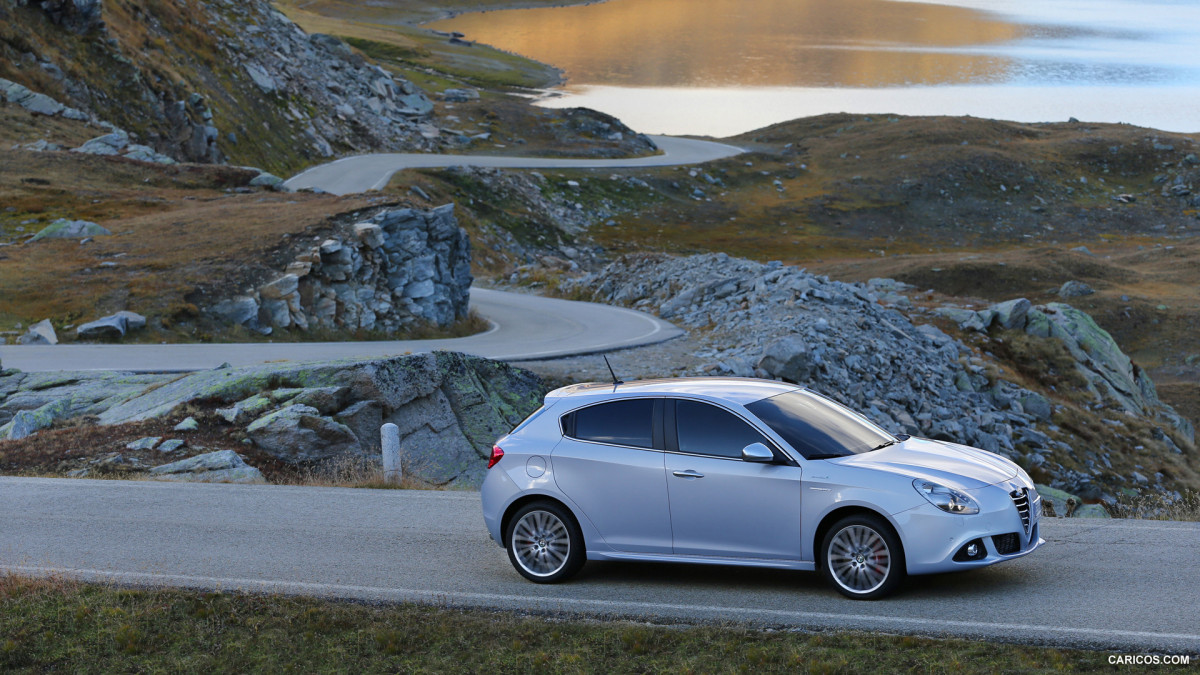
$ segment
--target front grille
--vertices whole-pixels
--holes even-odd
[[[1020,535],[1017,533],[1007,533],[1009,534],[997,535],[992,537],[997,554],[1004,555],[1015,553],[1020,550]]]
[[[1012,499],[1021,519],[1024,532],[1028,534],[1030,529],[1031,521],[1030,505],[1028,493],[1028,488],[1023,488],[1009,493]]]

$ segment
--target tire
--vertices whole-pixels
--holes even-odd
[[[877,515],[855,514],[839,520],[826,534],[821,545],[819,562],[825,578],[834,588],[847,597],[860,600],[875,600],[891,594],[903,581],[906,575],[904,553],[898,537],[890,525]]]
[[[586,553],[582,534],[574,518],[566,508],[554,502],[540,501],[522,506],[511,518],[505,532],[506,549],[513,567],[525,578],[536,583],[557,583],[568,579],[579,571],[586,559]]]

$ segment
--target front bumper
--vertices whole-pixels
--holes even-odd
[[[1010,493],[1014,485],[997,484],[968,493],[980,504],[980,513],[971,515],[957,515],[946,513],[930,503],[893,515],[899,527],[909,574],[930,574],[982,567],[1028,555],[1046,542],[1040,537],[1041,500],[1034,489],[1028,489],[1029,509],[1029,522],[1027,527]],[[956,555],[971,542],[983,543],[984,554],[979,559],[955,560]]]

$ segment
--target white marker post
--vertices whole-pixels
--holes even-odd
[[[403,478],[401,463],[399,430],[396,424],[387,423],[381,426],[381,439],[384,479],[385,483],[399,484]]]

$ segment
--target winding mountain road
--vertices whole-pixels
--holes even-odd
[[[284,360],[324,360],[352,357],[381,357],[433,350],[453,350],[499,360],[518,361],[589,354],[665,341],[684,333],[675,326],[644,313],[617,307],[471,288],[471,306],[494,325],[487,333],[456,339],[365,342],[132,345],[0,346],[0,361],[6,367],[29,371],[85,370],[118,370],[140,372],[190,371],[217,367],[224,363],[236,366]],[[289,189],[318,188],[336,195],[381,188],[399,169],[462,166],[514,168],[624,168],[696,164],[736,155],[745,151],[727,144],[665,136],[650,136],[663,153],[646,157],[615,159],[586,159],[424,154],[374,154],[343,158],[308,170],[284,182]]]
[[[0,346],[0,360],[6,368],[35,371],[115,370],[137,372],[169,372],[211,369],[224,363],[239,366],[281,361],[309,361],[359,357],[383,357],[437,350],[450,350],[512,362],[588,354],[661,342],[683,334],[682,330],[649,314],[625,308],[486,289],[471,288],[471,307],[493,324],[490,331],[462,338],[399,341],[209,344],[75,344],[31,346]]]
[[[454,166],[531,169],[543,168],[606,169],[690,165],[731,157],[744,152],[742,148],[720,143],[668,136],[648,136],[661,149],[663,154],[635,158],[603,159],[519,157],[515,156],[418,154],[414,153],[382,153],[347,157],[309,169],[286,181],[284,185],[290,189],[318,188],[326,192],[342,195],[383,188],[397,171],[412,168],[440,168]]]
[[[520,577],[484,529],[478,493],[16,478],[0,477],[0,569],[28,575],[59,575],[101,582],[281,593],[392,602],[415,602],[667,621],[740,621],[764,626],[815,629],[854,629],[1098,648],[1200,654],[1199,587],[1189,577],[1200,554],[1200,523],[1110,520],[1044,519],[1041,531],[1048,543],[1030,556],[992,567],[956,574],[912,578],[897,596],[880,602],[851,602],[828,588],[818,574],[740,568],[591,562],[572,583],[536,586]]]

